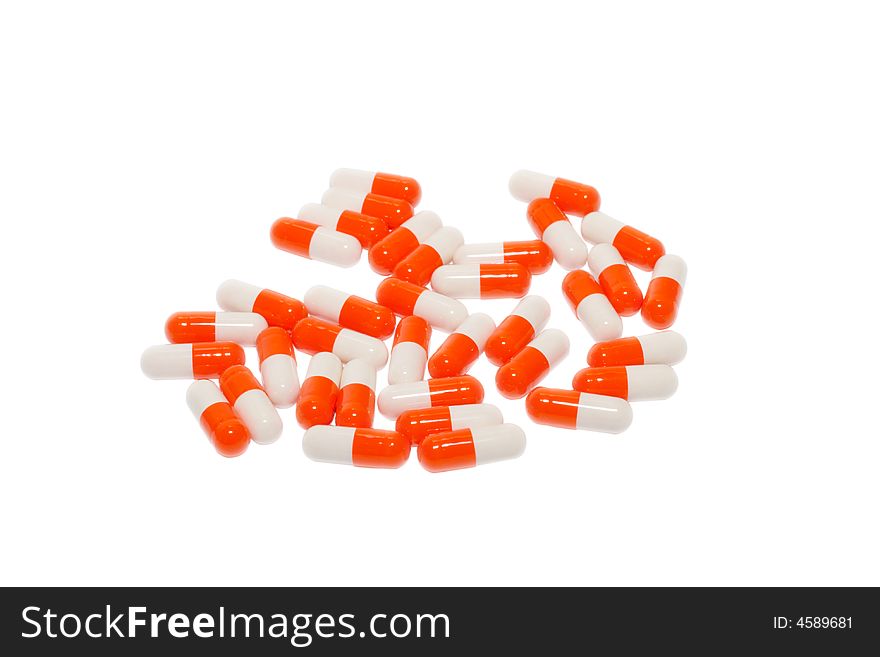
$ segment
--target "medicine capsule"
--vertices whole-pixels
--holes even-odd
[[[377,301],[382,305],[389,308],[396,314],[400,316],[415,315],[424,319],[432,326],[441,330],[448,332],[455,330],[468,315],[466,307],[459,301],[396,278],[387,278],[380,283],[376,291]]]
[[[661,241],[622,223],[601,212],[593,212],[583,217],[581,225],[581,232],[584,239],[592,244],[608,243],[613,245],[619,252],[625,261],[645,271],[651,271],[659,257],[666,253]]]
[[[506,298],[521,298],[528,292],[531,282],[531,274],[523,265],[515,264],[486,264],[444,265],[435,270],[431,278],[431,285],[434,290],[451,297],[461,299],[468,298],[483,299]]]
[[[562,289],[565,296],[580,322],[584,325],[595,340],[607,340],[620,337],[622,333],[622,320],[603,292],[598,282],[588,273],[582,270],[576,270],[568,274],[563,280]]]
[[[335,413],[341,375],[343,366],[338,357],[328,352],[322,352],[314,355],[310,360],[305,379],[302,384],[296,407],[296,417],[300,426],[307,429],[315,425],[329,425],[333,419]]]
[[[589,351],[587,357],[587,364],[594,367],[659,364],[673,365],[683,360],[686,354],[687,348],[685,340],[679,333],[672,331],[662,331],[657,333],[596,343]]]
[[[451,227],[441,227],[395,266],[391,276],[421,286],[427,285],[436,269],[451,261],[453,255],[463,242],[463,236],[458,229]]]
[[[431,327],[423,318],[411,315],[401,319],[396,329],[390,356],[387,380],[390,385],[402,383],[409,383],[423,380],[428,357],[427,352],[432,331]]]
[[[223,310],[241,312],[253,312],[262,316],[270,326],[278,326],[287,330],[292,330],[296,323],[308,315],[305,305],[299,300],[268,289],[264,289],[235,279],[231,279],[222,283],[218,288],[216,295],[217,303]]]
[[[674,322],[677,316],[687,275],[687,267],[683,259],[676,255],[664,255],[656,261],[651,280],[646,291],[644,302],[641,311],[643,320],[651,327],[659,330],[669,328]]]
[[[360,243],[355,237],[308,222],[289,218],[280,218],[272,225],[270,233],[271,241],[276,248],[302,257],[343,267],[350,267],[356,264],[360,258],[362,248]]]
[[[165,335],[170,343],[234,342],[244,346],[253,346],[259,333],[267,327],[267,321],[261,316],[252,312],[179,312],[171,315],[167,320],[165,326]]]
[[[236,365],[226,370],[220,377],[220,389],[250,432],[252,439],[259,444],[269,444],[275,442],[282,434],[282,421],[272,402],[249,369],[242,365]]]
[[[581,217],[599,209],[600,203],[600,198],[596,189],[588,185],[527,170],[519,170],[512,175],[509,184],[509,189],[514,198],[524,202],[529,202],[537,198],[550,198],[563,212]]]
[[[458,376],[465,374],[476,361],[483,350],[488,337],[495,329],[495,324],[491,317],[483,313],[475,313],[468,316],[446,339],[428,361],[428,370],[431,377],[436,378]]]
[[[382,219],[390,230],[396,228],[413,216],[414,212],[412,205],[403,200],[367,192],[352,192],[335,188],[330,188],[322,195],[321,204],[326,206],[349,210]]]
[[[344,363],[356,358],[365,359],[377,369],[384,367],[388,359],[388,351],[384,344],[376,338],[314,317],[308,317],[297,324],[292,333],[294,347],[308,354],[315,354],[321,352],[330,352],[337,356]]]
[[[431,379],[425,381],[392,385],[381,391],[378,397],[378,409],[388,419],[394,419],[404,412],[411,409],[481,403],[485,392],[479,381],[471,376],[465,376]]]
[[[562,428],[595,431],[615,434],[624,431],[630,426],[632,419],[632,411],[628,401],[619,398],[567,390],[538,387],[531,391],[526,399],[526,412],[535,423]]]
[[[237,415],[216,384],[211,381],[200,380],[192,383],[186,391],[186,401],[193,415],[199,422],[219,454],[228,457],[238,456],[245,452],[250,441],[250,434],[242,421]]]
[[[411,441],[412,445],[418,445],[429,435],[469,428],[496,425],[503,423],[503,418],[501,412],[496,406],[489,404],[467,404],[455,406],[445,406],[410,410],[403,413],[396,419],[396,430]]]
[[[301,208],[297,216],[298,219],[349,235],[357,239],[364,249],[369,249],[379,241],[388,235],[390,231],[386,223],[381,219],[356,212],[337,208],[332,208],[318,204],[307,204]]]
[[[543,297],[532,295],[522,299],[509,316],[502,321],[488,339],[485,348],[487,358],[494,366],[501,366],[522,350],[545,326],[550,316],[550,305]]]
[[[204,343],[194,343],[159,345],[149,347],[143,353],[141,359],[141,368],[145,375],[152,379],[204,379],[219,378],[223,371],[233,365],[241,365],[245,363],[245,353],[241,346],[232,342],[208,342]]]
[[[468,428],[449,432],[433,434],[425,438],[418,446],[418,456],[420,464],[430,472],[441,472],[467,468],[499,461],[517,458],[524,452],[526,444],[525,434],[521,428],[512,424]]]
[[[577,233],[567,217],[563,212],[552,200],[545,198],[538,198],[531,202],[527,209],[527,215],[531,226],[537,236],[548,245],[555,259],[564,269],[571,270],[578,269],[584,266],[587,260],[588,251],[585,243]]]
[[[507,363],[500,367],[496,374],[496,385],[500,393],[508,399],[518,399],[523,397],[547,375],[569,352],[570,344],[568,337],[559,329],[547,329],[541,333]]]
[[[553,255],[546,243],[540,240],[531,240],[527,241],[515,241],[491,243],[465,244],[458,248],[453,257],[453,264],[520,264],[527,268],[531,274],[541,274],[548,271],[553,261]]]
[[[340,188],[356,192],[367,192],[404,200],[413,206],[417,205],[421,198],[421,189],[419,183],[413,178],[392,174],[345,168],[341,168],[332,173],[330,179],[330,187]]]
[[[336,323],[343,327],[383,340],[389,337],[394,333],[396,318],[391,310],[372,301],[325,286],[319,285],[311,288],[304,294],[304,301],[309,313],[320,318]]]
[[[632,402],[665,399],[673,395],[677,389],[678,378],[671,366],[663,364],[641,365],[586,368],[579,371],[573,377],[572,386],[576,391],[622,398]]]
[[[376,369],[368,361],[361,359],[354,359],[343,365],[339,392],[336,405],[336,425],[350,427],[371,427],[373,423],[375,404]]]
[[[643,295],[632,273],[615,247],[606,243],[601,243],[593,247],[589,252],[588,261],[590,269],[617,313],[622,316],[631,316],[637,313],[642,305]]]
[[[442,226],[441,219],[436,213],[422,210],[374,245],[368,252],[368,258],[371,268],[378,273],[385,276],[390,275],[396,265]]]
[[[411,450],[411,444],[397,432],[377,429],[333,426],[313,426],[306,431],[303,437],[303,451],[308,458],[315,461],[374,468],[397,468],[403,465],[409,457]]]
[[[295,356],[290,334],[284,329],[280,327],[269,327],[259,334],[256,342],[263,388],[275,407],[282,408],[289,408],[295,403],[299,393],[300,387]]]

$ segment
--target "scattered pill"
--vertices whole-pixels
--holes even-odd
[[[516,171],[511,177],[509,187],[511,194],[517,199],[524,202],[529,202],[537,198],[549,198],[555,202],[563,212],[581,217],[598,209],[600,205],[600,198],[596,189],[588,185],[561,178],[557,178],[547,175],[525,170]]]
[[[343,366],[336,406],[336,426],[371,428],[373,422],[375,406],[376,368],[366,360],[360,359],[353,359]]]
[[[428,211],[421,211],[405,222],[374,245],[368,252],[368,258],[371,268],[378,273],[385,276],[390,275],[396,265],[438,230],[442,227],[441,219],[436,213]]]
[[[166,339],[172,343],[234,342],[243,346],[253,346],[259,333],[267,327],[267,321],[261,316],[252,312],[181,312],[173,314],[167,319],[165,326]]]
[[[431,379],[425,381],[392,385],[382,390],[378,397],[378,409],[388,419],[395,419],[402,413],[407,410],[437,406],[449,406],[482,403],[485,391],[478,380],[471,376],[465,376]]]
[[[511,264],[473,264],[440,266],[431,276],[431,286],[435,291],[453,298],[469,299],[521,298],[528,292],[531,282],[531,274],[524,266],[515,263]]]
[[[401,319],[397,326],[390,355],[387,379],[390,385],[420,381],[424,378],[425,370],[428,357],[427,352],[432,332],[431,327],[423,318],[411,315]]]
[[[388,352],[383,342],[376,338],[315,317],[308,317],[297,324],[292,332],[294,347],[308,354],[315,354],[321,352],[331,352],[344,363],[356,358],[365,359],[377,369],[384,367],[388,359]]]
[[[490,243],[464,244],[454,253],[452,263],[461,265],[470,264],[520,264],[527,268],[531,274],[541,274],[548,271],[553,261],[553,255],[548,245],[540,240],[530,240],[528,241],[514,241]]]
[[[391,310],[375,302],[322,285],[311,287],[303,297],[309,313],[320,318],[336,323],[343,327],[383,340],[391,336],[395,329],[396,317]]]
[[[562,290],[576,316],[595,340],[607,340],[620,337],[623,329],[622,320],[602,290],[598,282],[588,272],[581,270],[571,271],[563,280]]]
[[[594,344],[588,353],[587,360],[589,366],[594,367],[659,364],[675,365],[684,359],[687,349],[685,339],[679,333],[672,331],[662,331],[655,333],[633,337],[628,337]]]
[[[476,427],[429,435],[418,446],[418,458],[421,465],[430,472],[441,472],[467,468],[519,457],[524,452],[526,444],[525,434],[521,428],[512,424],[499,424],[501,425]]]
[[[411,452],[411,446],[408,440],[396,432],[378,429],[332,426],[313,426],[306,431],[303,437],[303,450],[306,456],[314,461],[374,468],[398,468],[406,462]]]
[[[428,370],[431,377],[436,378],[458,376],[465,374],[476,361],[484,349],[486,341],[495,328],[495,323],[489,316],[483,313],[473,313],[466,318],[445,340],[428,361]]]
[[[632,422],[632,411],[628,402],[617,397],[605,396],[576,391],[538,387],[531,391],[526,399],[526,410],[530,418],[537,423],[562,428],[595,431],[615,434],[626,430]]]
[[[302,257],[343,267],[350,267],[356,264],[360,258],[362,248],[360,243],[355,237],[308,222],[289,218],[280,218],[272,226],[270,235],[273,245],[282,250]]]
[[[392,174],[345,168],[341,168],[332,173],[330,179],[330,188],[334,187],[362,193],[371,193],[404,200],[413,206],[417,205],[421,197],[421,189],[419,183],[413,178]]]
[[[496,374],[496,385],[500,393],[508,399],[518,399],[523,397],[545,377],[569,352],[570,342],[567,336],[558,329],[547,329],[541,333],[507,363],[500,367]]]
[[[307,316],[308,312],[303,302],[288,296],[234,279],[230,279],[222,283],[218,288],[216,295],[217,302],[221,309],[228,311],[257,313],[265,319],[269,326],[278,326],[291,331],[296,323]]]
[[[414,212],[411,204],[403,200],[368,192],[352,192],[345,190],[331,187],[322,195],[321,204],[326,206],[349,210],[382,219],[390,229],[394,229],[413,216]]]
[[[527,208],[527,215],[531,226],[538,237],[547,244],[556,260],[564,269],[573,270],[583,267],[587,261],[588,251],[587,246],[575,230],[567,216],[562,211],[552,200],[545,198],[539,198],[532,201]]]
[[[460,231],[451,227],[441,227],[396,265],[392,273],[393,277],[421,286],[427,285],[436,269],[451,261],[453,255],[463,242],[463,237]]]
[[[501,366],[522,350],[545,326],[549,318],[551,310],[549,304],[543,297],[532,295],[522,299],[509,316],[502,321],[486,342],[485,352],[488,360],[496,366]]]
[[[227,457],[235,457],[245,452],[250,441],[250,434],[245,425],[235,412],[216,384],[211,381],[200,380],[192,383],[186,391],[186,401],[192,413],[199,422],[218,453]]]
[[[280,437],[282,430],[282,421],[271,401],[250,370],[242,365],[236,365],[227,369],[220,377],[220,389],[250,432],[253,441],[259,444],[269,444],[274,442]]]
[[[256,342],[263,388],[271,401],[278,408],[288,408],[294,405],[298,396],[300,388],[296,361],[290,334],[281,327],[269,327],[260,333]]]
[[[241,346],[232,342],[205,342],[161,345],[151,346],[144,351],[141,358],[141,368],[145,375],[152,379],[204,379],[219,378],[223,371],[233,365],[241,365],[245,363],[245,353]]]
[[[396,314],[400,316],[416,315],[426,320],[431,326],[447,332],[455,330],[468,315],[467,308],[459,301],[408,282],[393,278],[387,278],[380,283],[376,291],[377,301],[382,305],[389,308]]]
[[[343,366],[338,357],[328,352],[322,352],[314,355],[310,360],[305,378],[302,384],[296,407],[296,417],[299,424],[306,429],[315,425],[326,425],[330,424],[334,416]]]
[[[315,203],[302,206],[297,216],[299,220],[304,221],[352,236],[357,239],[364,249],[369,249],[379,241],[388,235],[390,231],[384,220],[357,212],[336,208],[332,208]]]
[[[678,379],[671,366],[663,364],[640,365],[586,368],[579,371],[573,376],[572,387],[577,391],[601,395],[617,397],[631,401],[641,401],[667,399],[674,394],[678,385]]]
[[[687,267],[683,259],[676,255],[664,255],[656,261],[651,280],[648,286],[641,312],[643,320],[651,327],[659,330],[669,328],[674,322],[677,316],[687,275]]]
[[[396,430],[410,440],[413,445],[418,445],[426,437],[433,434],[483,426],[502,424],[503,420],[501,411],[495,405],[479,403],[454,406],[445,406],[408,410],[399,415],[396,421]]]
[[[625,261],[645,271],[651,271],[657,259],[665,253],[663,245],[659,240],[620,222],[601,212],[593,212],[583,217],[581,225],[581,234],[586,241],[595,244],[605,243],[612,244],[619,252]]]
[[[631,316],[637,313],[641,307],[643,299],[642,293],[632,273],[615,247],[605,242],[594,246],[589,252],[588,261],[590,269],[600,285],[604,293],[617,313],[623,317]]]

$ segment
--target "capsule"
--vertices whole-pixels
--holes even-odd
[[[395,333],[390,356],[387,380],[390,385],[405,383],[410,383],[423,380],[428,357],[427,352],[432,331],[431,327],[423,318],[415,316],[406,316],[399,322]]]
[[[584,266],[587,260],[588,252],[586,245],[577,233],[567,217],[563,212],[552,200],[545,198],[537,198],[530,203],[527,209],[527,215],[531,226],[537,236],[547,244],[557,262],[566,270],[578,269]]]
[[[568,337],[559,329],[547,329],[541,333],[507,363],[500,367],[496,373],[496,385],[500,393],[508,399],[518,399],[523,397],[547,375],[569,352],[570,344]]]
[[[378,397],[378,409],[388,419],[395,419],[405,411],[413,409],[443,406],[450,406],[482,403],[485,391],[479,381],[470,375],[433,379],[419,382],[391,385],[382,390]]]
[[[245,452],[250,441],[250,434],[246,426],[237,415],[216,384],[206,380],[197,380],[190,385],[186,393],[186,401],[193,415],[200,423],[204,431],[219,454],[226,457],[235,457]]]
[[[388,350],[381,341],[371,336],[310,316],[298,323],[293,331],[293,343],[296,348],[308,354],[315,354],[319,352],[331,352],[344,363],[356,358],[365,359],[377,369],[384,367],[388,359]]]
[[[586,368],[579,371],[573,376],[572,387],[576,390],[582,392],[622,398],[631,402],[666,399],[674,394],[678,386],[678,378],[671,366],[663,364],[641,365]]]
[[[435,434],[469,428],[496,425],[503,423],[503,417],[501,411],[494,405],[481,403],[416,409],[403,412],[396,420],[396,430],[410,440],[413,445],[418,445],[428,436]]]
[[[303,451],[308,458],[314,461],[374,468],[398,468],[406,462],[411,451],[411,444],[397,432],[377,429],[333,426],[313,426],[306,431],[303,437]]]
[[[396,320],[394,313],[389,309],[372,301],[325,286],[319,285],[311,288],[304,294],[304,301],[309,313],[320,318],[336,323],[343,327],[383,340],[391,336],[394,332]]]
[[[296,407],[296,417],[299,424],[306,429],[316,425],[329,425],[334,417],[342,370],[342,364],[338,357],[328,352],[322,352],[313,355],[309,363],[305,379],[302,384]]]
[[[416,315],[426,320],[431,326],[447,332],[453,332],[469,314],[466,307],[459,301],[396,278],[387,278],[380,283],[376,291],[376,297],[379,304],[389,308],[396,314],[400,316]]]
[[[268,397],[277,408],[289,408],[295,403],[299,393],[300,387],[295,356],[290,334],[281,327],[269,327],[258,335],[256,344],[260,367],[262,383]]]
[[[531,274],[541,274],[548,271],[553,261],[553,255],[546,243],[540,240],[531,240],[527,241],[515,241],[491,243],[465,244],[458,248],[453,257],[452,264],[520,264],[527,268]]]
[[[526,412],[535,423],[562,428],[595,431],[616,434],[624,431],[630,426],[632,419],[632,411],[628,401],[615,397],[598,395],[571,390],[556,389],[539,387],[531,391],[526,399]]]
[[[360,243],[355,237],[309,222],[288,218],[280,218],[272,225],[270,235],[273,245],[282,250],[302,257],[343,267],[350,267],[356,264],[360,258],[362,248]]]
[[[216,293],[216,300],[221,309],[228,311],[257,313],[263,317],[269,326],[278,326],[287,330],[292,330],[296,323],[308,315],[305,305],[299,300],[268,289],[264,289],[235,279],[229,279],[220,285]]]
[[[368,428],[372,426],[374,415],[375,403],[376,369],[368,361],[361,359],[354,359],[343,365],[340,387],[336,405],[336,426]]]
[[[321,204],[326,206],[358,212],[370,216],[382,219],[389,229],[394,229],[413,216],[414,212],[412,205],[403,200],[367,192],[351,192],[336,188],[329,188],[322,197]]]
[[[550,316],[550,305],[543,297],[532,295],[522,299],[509,316],[502,321],[488,339],[485,348],[485,353],[489,361],[496,366],[500,366],[508,362],[511,358],[522,350],[545,326]]]
[[[226,370],[220,377],[220,389],[250,432],[252,439],[259,444],[269,444],[274,442],[280,437],[282,430],[282,421],[272,402],[249,369],[242,365],[236,365]]]
[[[657,261],[665,252],[664,247],[660,241],[644,233],[622,223],[601,212],[592,212],[584,217],[581,224],[581,232],[584,239],[592,244],[608,243],[613,245],[619,252],[625,261],[645,271],[651,271]]]
[[[601,243],[593,247],[589,252],[588,263],[591,271],[598,281],[603,291],[617,313],[622,316],[631,316],[637,313],[641,307],[643,299],[642,293],[632,273],[615,247],[606,243]]]
[[[468,316],[446,339],[428,361],[428,370],[431,377],[435,378],[459,376],[466,373],[476,361],[483,350],[489,336],[495,329],[495,323],[489,316],[483,313],[475,313]]]
[[[434,290],[453,298],[463,299],[467,298],[484,299],[507,298],[521,298],[528,292],[531,282],[531,274],[523,265],[515,264],[485,264],[447,265],[439,267],[431,276],[431,285]]]
[[[498,424],[500,425],[469,428],[431,435],[425,438],[418,446],[418,458],[421,465],[430,472],[441,472],[467,468],[490,463],[517,458],[524,452],[526,444],[525,434],[521,428],[512,424]]]
[[[208,342],[204,343],[194,343],[159,345],[149,347],[143,353],[141,359],[141,368],[145,375],[152,379],[207,379],[218,378],[229,366],[245,364],[245,353],[241,346],[232,342]]]
[[[647,289],[641,312],[643,320],[652,328],[660,330],[669,328],[675,321],[681,301],[687,274],[687,267],[683,259],[676,255],[665,255],[657,260],[652,277]]]
[[[603,292],[598,282],[588,272],[581,270],[576,270],[568,274],[563,280],[562,289],[565,296],[580,322],[584,325],[595,340],[607,340],[620,337],[622,333],[622,321],[608,299]]]
[[[173,314],[167,319],[165,326],[165,335],[170,343],[234,342],[243,346],[253,346],[259,333],[267,327],[267,321],[261,316],[252,312],[208,312],[181,312]]]
[[[657,333],[596,343],[589,351],[587,357],[588,366],[595,367],[660,364],[675,365],[684,359],[687,349],[685,339],[679,333],[672,331],[662,331]]]
[[[581,217],[599,209],[600,203],[600,198],[596,189],[588,185],[527,170],[519,170],[510,177],[509,188],[514,198],[524,202],[529,202],[537,198],[550,198],[563,212]]]
[[[436,269],[451,261],[453,254],[463,242],[463,237],[460,231],[452,227],[442,227],[430,236],[413,251],[399,262],[395,267],[392,273],[393,277],[421,286],[427,285]]]
[[[354,192],[371,193],[403,200],[413,206],[417,205],[421,198],[421,189],[419,184],[414,178],[392,174],[345,168],[341,168],[332,173],[330,179],[330,187],[349,190]]]
[[[423,211],[415,215],[374,245],[368,252],[368,260],[372,269],[383,276],[390,275],[396,265],[438,230],[442,227],[441,219],[435,212]]]
[[[385,222],[379,218],[348,210],[333,208],[318,204],[307,204],[301,208],[297,216],[298,219],[349,235],[357,239],[364,249],[369,249],[389,234],[390,230]]]

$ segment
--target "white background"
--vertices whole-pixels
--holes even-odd
[[[879,585],[876,292],[880,157],[877,18],[866,3],[566,3],[544,2],[4,3],[0,16],[0,202],[3,321],[0,581],[5,584],[464,585],[784,585]],[[414,459],[395,472],[316,464],[304,458],[293,411],[285,411],[283,440],[230,461],[216,456],[184,402],[185,381],[151,382],[138,369],[141,350],[163,340],[163,321],[172,311],[213,309],[216,285],[232,276],[300,297],[309,285],[322,282],[370,297],[379,279],[363,261],[351,271],[306,261],[272,248],[267,234],[272,221],[320,198],[331,170],[344,166],[404,173],[422,181],[423,203],[474,241],[531,238],[522,205],[508,195],[507,178],[516,168],[532,169],[589,182],[602,192],[603,210],[656,236],[691,266],[679,329],[689,341],[679,392],[669,401],[637,404],[632,429],[619,437],[538,427],[492,389],[493,368],[483,361],[474,370],[507,418],[524,426],[530,443],[521,460],[441,475],[427,474]],[[558,292],[563,271],[556,266],[532,286],[554,306],[551,323],[572,336],[572,354],[546,381],[565,387],[591,344]],[[516,302],[468,303],[500,320]],[[638,318],[625,320],[626,334],[648,332]]]

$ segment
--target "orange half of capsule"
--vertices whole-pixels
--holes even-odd
[[[514,264],[520,264],[526,267],[531,274],[542,274],[549,270],[553,261],[553,255],[547,244],[540,240],[530,240],[528,241],[512,241],[503,243],[503,258],[505,263]]]
[[[628,393],[628,376],[625,366],[585,368],[576,373],[572,380],[572,386],[576,391],[608,396],[612,396],[627,399]]]

